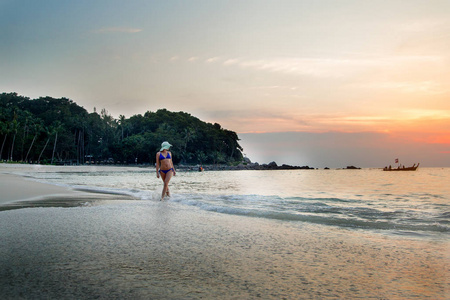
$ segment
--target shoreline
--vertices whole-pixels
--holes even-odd
[[[374,169],[383,170],[383,167],[356,167],[352,165],[344,167],[331,167],[333,168],[325,167],[321,168],[311,167],[307,165],[303,166],[289,165],[285,164],[279,165],[275,161],[268,164],[251,163],[234,165],[220,164],[205,164],[203,165],[199,164],[195,165],[187,164],[179,164],[175,165],[175,170],[194,172],[198,172],[201,165],[204,171],[229,171],[252,170],[355,170]],[[130,168],[151,169],[155,167],[148,164],[130,164],[126,165],[120,164],[101,164],[57,165],[28,164],[24,163],[8,163],[0,162],[0,166],[7,166],[16,167],[30,166],[34,168],[46,167],[61,168],[94,168],[98,167],[115,168]],[[420,167],[418,170],[426,168],[449,168],[447,167]]]
[[[219,164],[181,164],[175,165],[176,169],[192,171],[198,171],[199,165],[203,166],[205,170],[292,170],[305,169],[310,170],[319,169],[314,167],[304,166],[294,166],[285,164],[278,166],[276,162],[272,162],[268,164],[248,163],[235,165]],[[52,165],[30,164],[21,163],[17,162],[18,163],[0,163],[0,167],[3,164],[9,166],[36,166],[67,167],[103,167],[134,168],[132,167],[141,168],[154,168],[149,164],[135,164],[137,165],[130,164],[126,165],[118,164],[90,164],[68,165]]]

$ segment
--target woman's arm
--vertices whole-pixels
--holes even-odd
[[[156,175],[158,179],[160,175],[159,172],[159,168],[160,164],[159,157],[159,151],[156,155]]]
[[[171,163],[173,170],[175,176],[176,174],[176,173],[173,162],[173,157],[172,153],[170,153],[171,155]]]

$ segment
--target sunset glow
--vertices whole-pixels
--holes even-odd
[[[411,155],[429,166],[450,166],[450,2],[445,0],[383,1],[311,1],[301,0],[228,2],[224,1],[193,2],[175,1],[130,1],[115,5],[103,0],[94,3],[83,1],[70,2],[52,1],[45,5],[26,1],[5,1],[0,4],[0,92],[16,92],[33,99],[42,96],[67,97],[89,110],[105,108],[117,119],[120,115],[130,116],[164,108],[174,111],[185,111],[203,120],[221,125],[240,134],[247,156],[276,161],[276,155],[269,155],[270,141],[257,147],[248,136],[259,137],[264,133],[311,133],[319,139],[326,132],[349,134],[382,134],[390,150],[374,160],[353,162],[366,166],[379,166],[394,155]],[[320,163],[304,154],[285,162],[294,164]],[[334,153],[334,143],[320,143]],[[351,158],[352,144],[345,151]],[[302,153],[305,149],[298,145],[295,151]],[[423,144],[436,146],[423,148]]]

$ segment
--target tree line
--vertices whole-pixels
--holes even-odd
[[[103,108],[99,114],[96,109],[91,113],[68,98],[41,97],[35,100],[13,93],[1,93],[0,98],[0,134],[1,140],[0,161],[16,161],[49,164],[83,164],[88,163],[155,164],[155,155],[163,141],[168,141],[173,145],[174,163],[199,164],[230,164],[243,161],[242,150],[238,136],[235,132],[223,128],[218,124],[206,123],[185,112],[172,112],[165,109],[134,115],[127,119],[122,115],[116,120]]]

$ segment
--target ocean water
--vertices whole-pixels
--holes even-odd
[[[159,201],[162,188],[162,181],[156,178],[154,169],[130,167],[64,167],[0,165],[0,172],[24,175],[29,180],[65,186],[95,193],[75,193],[25,201],[22,209],[0,210],[0,294],[2,299],[319,299],[449,299],[450,292],[449,273],[449,168],[422,168],[415,172],[390,173],[375,169],[351,170],[235,171],[180,172],[172,180],[170,186],[172,197],[163,202]],[[107,198],[97,193],[113,194]],[[18,184],[27,186],[21,179]]]
[[[169,185],[172,195],[167,201],[185,206],[191,206],[197,209],[228,214],[280,220],[286,222],[303,222],[359,230],[374,231],[385,234],[396,234],[438,239],[446,237],[450,229],[450,168],[420,168],[414,172],[384,172],[379,169],[341,170],[238,171],[178,172]],[[127,194],[141,200],[158,201],[162,188],[162,181],[156,178],[154,169],[144,168],[94,167],[71,167],[57,168],[35,167],[33,171],[26,174],[35,180],[85,190],[97,192]]]

